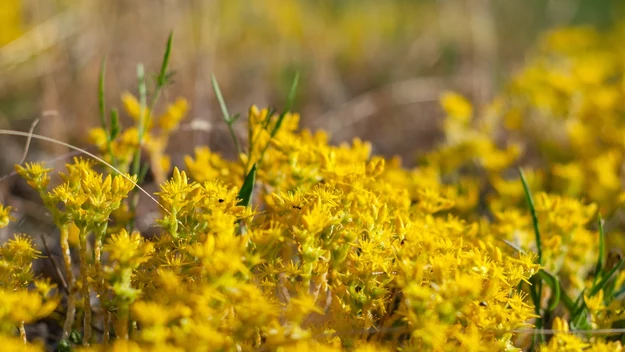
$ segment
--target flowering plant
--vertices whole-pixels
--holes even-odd
[[[8,345],[38,350],[44,346],[28,342],[25,325],[50,315],[63,325],[58,349],[103,350],[354,350],[511,351],[535,347],[541,350],[621,350],[618,339],[592,335],[593,331],[616,328],[624,321],[621,298],[625,285],[623,259],[608,253],[609,241],[601,217],[594,227],[600,203],[610,215],[619,202],[609,196],[620,190],[616,168],[621,154],[615,137],[603,136],[597,150],[577,150],[577,145],[598,131],[575,128],[565,157],[547,154],[547,161],[559,160],[557,167],[532,169],[509,176],[525,149],[520,141],[501,146],[494,132],[525,133],[517,114],[546,106],[517,97],[534,88],[523,75],[512,82],[510,90],[485,109],[481,120],[467,99],[455,93],[445,93],[440,100],[448,116],[444,124],[445,140],[414,169],[403,168],[400,160],[371,155],[371,144],[358,139],[334,147],[325,132],[299,129],[300,116],[290,111],[295,95],[296,77],[283,112],[251,106],[247,115],[247,143],[240,142],[233,127],[240,117],[230,115],[215,79],[214,88],[238,155],[233,161],[204,146],[185,158],[186,171],[175,167],[168,178],[170,163],[164,152],[168,138],[184,117],[189,104],[180,98],[161,115],[154,115],[160,90],[167,84],[171,35],[152,97],[148,97],[143,68],[139,65],[139,97],[123,94],[124,108],[137,125],[123,130],[114,109],[110,117],[101,98],[101,125],[89,134],[103,155],[101,161],[114,168],[101,170],[94,161],[78,158],[69,164],[58,185],[51,185],[50,169],[40,162],[16,166],[16,171],[38,193],[60,231],[66,281],[64,290],[32,273],[32,261],[44,255],[26,235],[19,234],[0,247],[0,339]],[[141,165],[141,150],[146,151],[160,189],[154,198],[161,210],[158,236],[147,238],[135,229],[138,184],[149,168]],[[559,36],[574,35],[586,47],[606,49],[598,36],[566,31],[548,36],[552,51],[542,55],[577,59],[578,51],[557,46]],[[621,72],[611,58],[601,74],[571,69],[582,92]],[[572,109],[559,94],[542,103],[551,109],[540,118],[558,124],[553,112]],[[11,207],[0,207],[0,227],[12,222]],[[596,184],[584,173],[598,159]],[[78,271],[72,257],[72,252],[79,254]],[[587,119],[581,112],[572,119]],[[545,84],[563,84],[556,79]]]

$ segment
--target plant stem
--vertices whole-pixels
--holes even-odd
[[[72,265],[69,241],[69,228],[67,224],[60,227],[60,243],[66,271],[68,290],[68,298],[66,318],[63,326],[62,339],[67,339],[72,328],[75,316],[76,303],[75,292],[75,279],[72,270]]]
[[[83,310],[84,312],[83,331],[83,345],[88,347],[92,332],[91,329],[91,323],[92,315],[91,310],[90,293],[88,276],[87,247],[87,236],[88,232],[83,228],[81,228],[79,235],[80,270],[82,282]]]
[[[19,329],[20,337],[26,345],[27,341],[28,343],[25,329],[25,323],[26,322],[22,321],[19,326]]]
[[[102,250],[103,240],[106,234],[107,227],[107,223],[105,222],[96,227],[95,233],[94,252],[94,261],[95,277],[97,281],[97,292],[99,299],[100,308],[103,312],[104,326],[104,338],[108,339],[108,327],[107,316],[108,310],[103,309],[103,304],[102,302],[106,295],[106,292],[104,284],[104,279],[102,275],[101,262],[101,254]]]
[[[107,310],[105,310],[104,323],[103,327],[104,331],[103,332],[103,343],[105,346],[108,345],[110,337],[110,331],[111,313]]]

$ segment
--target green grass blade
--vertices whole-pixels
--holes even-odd
[[[271,137],[275,136],[279,130],[284,119],[287,113],[290,112],[296,95],[299,78],[299,72],[297,72],[292,83],[287,100],[285,110],[281,114],[276,122],[276,124],[271,132]]]
[[[143,65],[139,64],[137,67],[138,91],[139,95],[140,112],[138,122],[138,141],[139,145],[137,148],[133,161],[132,170],[132,174],[139,176],[140,170],[140,165],[141,147],[143,144],[143,139],[146,127],[148,125],[147,112],[147,88],[145,78],[145,70]]]
[[[572,314],[575,310],[575,303],[566,293],[563,287],[561,282],[559,282],[560,290],[560,297],[562,302],[569,313]]]
[[[106,62],[106,58],[104,58],[101,63],[99,75],[98,90],[98,100],[101,126],[107,134],[107,138],[112,139],[110,136],[110,132],[107,125],[106,120],[105,93],[104,95],[105,82]]]
[[[536,213],[533,199],[527,182],[523,172],[521,168],[519,168],[518,171],[523,185],[526,198],[530,212],[532,218],[536,244],[537,250],[538,260],[538,264],[542,266],[542,248],[541,237],[538,223],[538,219]]]
[[[590,295],[591,297],[598,293],[599,291],[605,287],[609,280],[614,274],[620,268],[624,261],[624,259],[621,259],[601,280],[601,281],[592,287],[590,291]]]
[[[287,98],[285,111],[287,112],[291,111],[296,95],[299,81],[299,72],[296,72],[288,95]]]
[[[142,166],[137,181],[138,184],[142,184],[144,182],[148,172],[150,168],[150,164],[148,162],[144,162]]]
[[[164,54],[158,79],[158,85],[162,87],[167,83],[168,79],[168,73],[167,71],[171,53],[173,38],[173,31],[171,31],[168,37],[165,53]]]
[[[542,269],[540,269],[537,274],[539,275],[541,279],[545,282],[551,287],[552,291],[551,297],[550,297],[547,309],[551,311],[555,310],[560,301],[561,297],[561,289],[559,281],[556,276],[549,273]]]
[[[223,118],[227,125],[230,134],[235,146],[237,157],[242,153],[242,150],[238,139],[234,130],[233,125],[236,121],[238,119],[238,115],[234,117],[229,114],[226,104],[217,81],[214,75],[215,74],[211,74],[211,79],[212,85],[222,113]]]
[[[109,129],[110,135],[109,133],[110,140],[114,140],[117,137],[121,130],[121,126],[119,120],[119,115],[117,109],[113,109],[111,112],[110,117],[110,131]]]
[[[605,255],[605,244],[604,225],[604,221],[599,212],[598,216],[599,238],[599,252],[597,261],[595,269],[595,276],[593,282],[593,286],[596,284],[597,280],[603,273],[603,266]]]
[[[145,70],[143,64],[138,64],[137,69],[138,89],[140,109],[139,124],[139,142],[141,143],[142,138],[146,128],[148,124],[147,117],[147,87],[145,77]]]
[[[215,74],[211,74],[211,82],[222,113],[224,119],[229,125],[231,122],[231,118],[226,105],[221,91],[218,83],[214,75]]]
[[[255,163],[249,172],[246,177],[244,182],[238,195],[239,201],[237,205],[250,206],[252,198],[256,176],[257,169]]]

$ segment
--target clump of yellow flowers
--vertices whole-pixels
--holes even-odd
[[[622,350],[618,329],[625,320],[623,259],[610,249],[618,224],[605,228],[596,204],[611,221],[621,199],[619,138],[604,136],[579,121],[591,121],[586,94],[624,75],[604,38],[582,29],[550,33],[537,62],[541,74],[522,73],[505,93],[482,111],[482,119],[465,97],[446,92],[440,101],[448,116],[444,124],[445,140],[414,169],[403,168],[399,159],[373,156],[370,144],[358,139],[335,147],[325,132],[299,129],[300,115],[290,112],[294,87],[284,113],[252,106],[247,113],[247,144],[241,144],[231,127],[239,118],[229,114],[215,80],[214,87],[239,156],[233,161],[206,147],[198,147],[194,155],[185,157],[186,171],[175,167],[168,178],[167,139],[184,117],[189,104],[180,98],[157,119],[153,113],[160,90],[167,82],[171,36],[152,98],[148,99],[141,65],[138,97],[123,94],[124,109],[137,125],[122,131],[115,110],[108,121],[103,100],[100,105],[102,126],[89,134],[111,168],[100,168],[95,162],[77,157],[52,187],[51,169],[39,162],[16,166],[16,170],[40,196],[59,230],[66,279],[62,288],[32,272],[32,261],[45,256],[27,235],[17,234],[0,248],[0,341],[17,349],[43,350],[47,346],[26,333],[26,325],[48,316],[63,328],[56,349],[81,351],[334,350],[516,351],[534,348],[543,351]],[[153,199],[160,208],[159,235],[147,238],[134,228],[137,183],[145,174],[140,158],[143,150],[161,187]],[[554,126],[578,125],[560,140],[545,137],[544,143],[564,143],[534,156],[531,143],[545,136],[525,133],[524,115]],[[552,59],[567,61],[569,70],[540,84],[569,89],[570,96],[539,97],[529,79],[546,79]],[[518,173],[513,171],[523,153],[548,164]],[[11,207],[0,206],[0,227],[12,222]],[[597,146],[577,151],[582,137],[602,140]],[[584,60],[613,62],[597,73]],[[604,102],[603,108],[618,120],[618,109]],[[602,52],[591,58],[578,58],[596,49]],[[562,44],[564,40],[584,47],[576,49]],[[513,136],[503,145],[499,134]],[[565,79],[578,85],[572,92]]]

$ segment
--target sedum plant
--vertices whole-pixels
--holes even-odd
[[[62,331],[60,350],[107,351],[354,350],[497,351],[621,350],[620,335],[610,334],[623,323],[622,294],[625,290],[623,259],[609,249],[613,227],[607,232],[598,209],[615,212],[614,181],[607,175],[592,187],[570,175],[582,175],[587,170],[571,164],[513,172],[526,148],[516,139],[506,144],[493,137],[502,131],[525,133],[509,121],[519,100],[527,109],[544,106],[514,98],[514,88],[480,111],[457,93],[444,93],[440,103],[448,116],[443,126],[446,138],[414,168],[403,167],[400,159],[372,155],[370,144],[359,139],[333,146],[327,132],[299,129],[300,116],[291,111],[297,85],[296,77],[283,112],[251,106],[245,119],[229,113],[215,77],[212,84],[238,156],[230,161],[208,147],[199,147],[184,160],[185,170],[174,167],[170,175],[165,149],[169,135],[175,131],[189,107],[181,98],[158,115],[158,97],[171,76],[167,68],[173,40],[170,35],[157,81],[149,97],[143,66],[138,65],[138,93],[124,93],[121,101],[136,125],[122,130],[116,110],[107,111],[103,97],[104,64],[100,80],[100,126],[89,133],[110,169],[99,169],[94,161],[75,158],[57,183],[51,180],[52,169],[39,162],[15,166],[18,173],[38,193],[59,229],[67,285],[65,293],[32,272],[30,263],[43,255],[26,235],[17,235],[0,247],[0,342],[38,351],[45,346],[30,342],[24,326],[46,316],[57,319]],[[139,184],[148,169],[139,156],[144,150],[161,189],[154,195],[162,214],[154,223],[160,230],[157,236],[146,238],[134,227]],[[572,147],[564,153],[579,156],[589,153],[610,170],[617,159],[612,147],[584,153]],[[590,44],[603,39],[582,33],[578,44],[605,49],[605,44]],[[555,44],[565,34],[549,34],[557,49],[553,55],[579,55]],[[240,140],[233,125],[246,120],[247,139]],[[12,220],[9,207],[0,207],[0,227]],[[511,85],[533,90],[518,77]],[[558,184],[555,178],[569,175],[570,183]],[[565,160],[547,153],[547,161]],[[77,265],[72,260],[72,251],[80,258]]]

